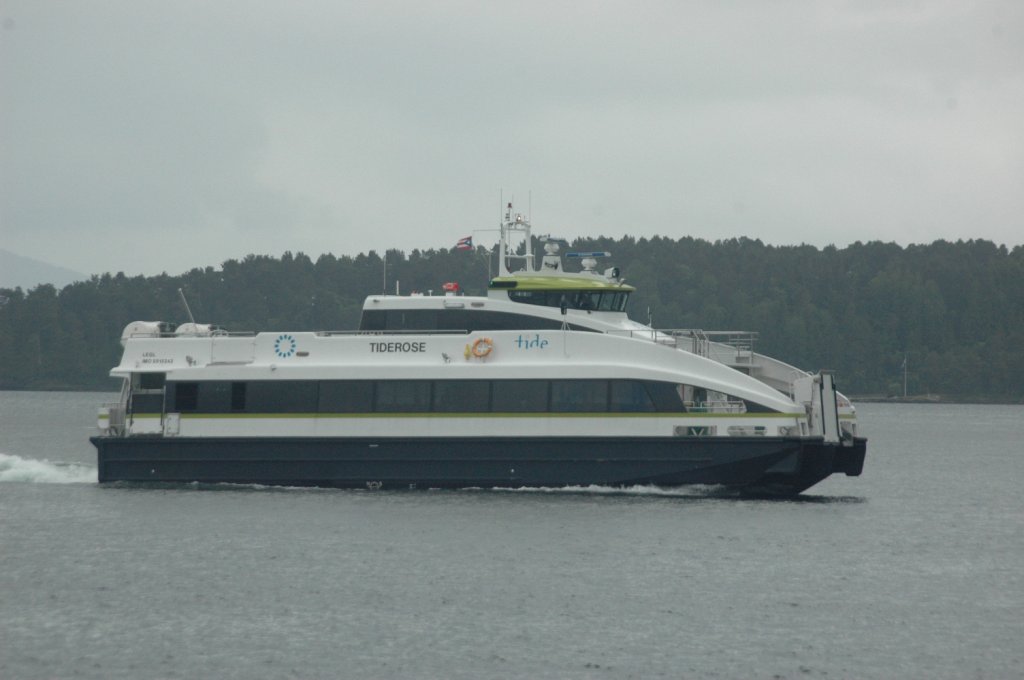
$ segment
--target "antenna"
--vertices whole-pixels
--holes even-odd
[[[178,288],[178,291],[187,313],[190,320],[193,325],[195,325],[195,320],[189,306],[186,298],[183,292],[182,288]]]

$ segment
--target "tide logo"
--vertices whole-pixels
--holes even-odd
[[[520,335],[515,341],[515,344],[518,349],[528,350],[537,349],[544,350],[549,344],[549,340],[541,338],[540,334],[536,334],[532,337]]]

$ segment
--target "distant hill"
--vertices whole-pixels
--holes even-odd
[[[20,287],[27,290],[43,283],[53,284],[56,288],[61,288],[72,282],[88,279],[88,276],[82,273],[16,254],[0,248],[0,288],[11,288]]]
[[[847,247],[773,246],[748,238],[707,242],[703,239],[577,239],[569,247],[582,252],[609,251],[636,290],[629,301],[633,317],[666,328],[758,330],[756,349],[800,368],[835,370],[844,393],[867,395],[938,395],[942,400],[1024,402],[1024,245],[1008,248],[980,240],[901,246],[891,243],[855,243]],[[219,267],[196,268],[179,276],[102,274],[59,289],[48,286],[2,293],[7,300],[0,307],[0,389],[112,389],[109,369],[120,361],[120,331],[132,320],[151,319],[181,322],[185,314],[177,289],[184,289],[196,319],[232,330],[307,331],[357,328],[365,296],[400,281],[402,290],[439,291],[443,281],[459,282],[468,295],[487,294],[488,250],[479,246],[473,254],[455,250],[387,251],[388,281],[382,287],[382,255],[375,252],[354,257],[322,255],[315,262],[302,253],[228,260]]]

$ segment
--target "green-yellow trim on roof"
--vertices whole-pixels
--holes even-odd
[[[502,290],[547,291],[557,290],[580,291],[603,290],[633,292],[635,288],[625,284],[620,284],[597,278],[582,278],[535,276],[506,276],[492,278],[488,288]],[[507,287],[494,284],[499,283],[516,282],[515,287]]]

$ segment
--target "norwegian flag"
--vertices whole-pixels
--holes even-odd
[[[456,244],[454,248],[461,250],[473,250],[472,236],[460,239]]]

